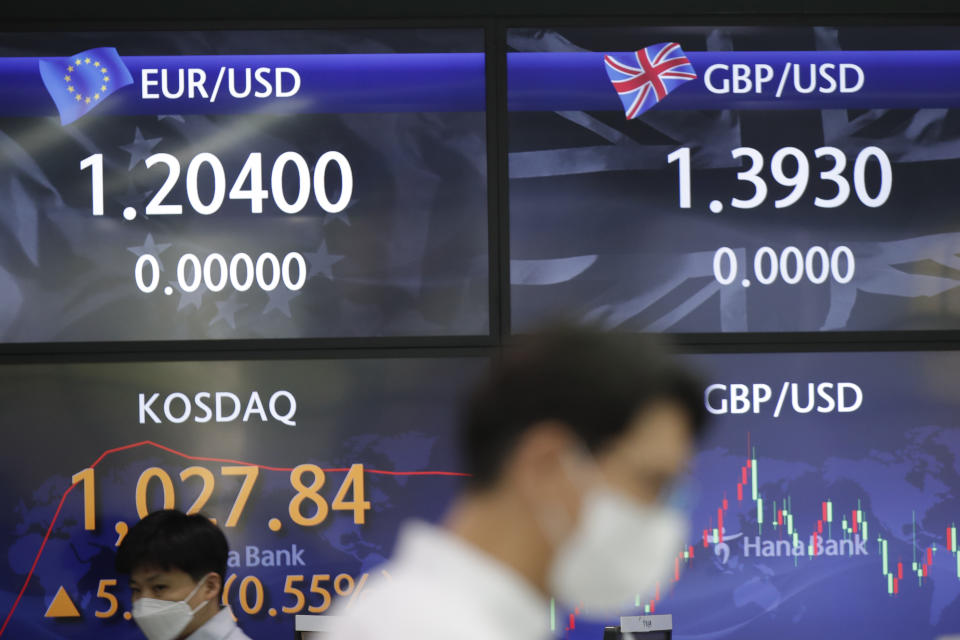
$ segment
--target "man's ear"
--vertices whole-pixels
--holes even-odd
[[[222,583],[221,576],[217,573],[210,573],[202,579],[203,580],[200,592],[204,600],[217,597],[221,591]]]
[[[508,459],[505,470],[506,478],[527,501],[539,501],[545,499],[555,501],[568,499],[570,495],[562,495],[574,489],[565,469],[571,450],[576,446],[576,439],[569,427],[559,421],[550,420],[536,423],[524,431]]]

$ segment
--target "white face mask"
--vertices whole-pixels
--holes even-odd
[[[641,600],[651,597],[658,583],[663,587],[672,576],[675,558],[685,544],[689,527],[688,519],[681,511],[660,505],[643,505],[625,495],[606,487],[591,489],[585,496],[578,522],[574,529],[558,546],[548,578],[551,591],[562,604],[570,608],[582,607],[585,617],[607,617],[616,614],[639,594]]]
[[[148,640],[173,640],[185,629],[192,619],[194,614],[208,604],[210,600],[205,601],[199,605],[195,609],[191,609],[188,602],[202,586],[202,579],[185,599],[178,601],[172,601],[150,598],[141,598],[132,604],[132,617]]]

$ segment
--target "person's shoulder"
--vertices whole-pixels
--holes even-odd
[[[252,640],[243,630],[237,627],[234,632],[224,640]]]
[[[252,640],[239,626],[233,613],[228,607],[227,609],[229,623],[231,627],[228,633],[223,638],[223,640]]]
[[[252,640],[238,625],[223,639],[226,640]]]
[[[381,578],[373,583],[352,606],[335,611],[338,618],[337,631],[333,636],[335,640],[380,640],[384,638],[427,640],[448,640],[451,636],[451,629],[456,629],[466,620],[474,619],[477,615],[470,610],[469,601],[446,585],[426,579],[422,576],[400,572],[392,578]],[[459,629],[456,637],[472,640],[473,636],[468,630],[465,635]],[[487,640],[482,634],[476,637]]]
[[[187,640],[252,640],[238,626],[233,613],[229,607],[222,607],[214,616],[205,622],[202,626],[187,637]]]

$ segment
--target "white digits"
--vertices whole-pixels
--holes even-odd
[[[311,171],[306,159],[298,153],[290,151],[279,154],[270,172],[270,192],[263,185],[262,153],[250,153],[231,187],[227,193],[224,163],[214,154],[206,152],[198,153],[188,162],[185,182],[187,201],[192,209],[202,215],[213,215],[221,209],[226,200],[249,200],[251,213],[258,214],[263,212],[263,202],[271,197],[278,210],[288,214],[297,214],[306,207],[310,199],[311,187],[318,205],[327,213],[339,213],[349,206],[355,186],[351,165],[340,151],[328,151],[321,155]],[[168,153],[156,153],[145,158],[145,166],[149,169],[158,164],[166,165],[167,175],[146,207],[145,215],[182,215],[183,205],[165,202],[177,185],[181,170],[180,158]],[[91,168],[93,215],[103,215],[103,181],[101,156],[95,155],[81,161],[80,170]],[[326,184],[327,169],[334,163],[339,171],[341,187],[336,201],[331,201]],[[201,176],[208,178],[213,190],[205,197],[201,195]]]
[[[744,252],[743,248],[735,250],[729,247],[721,247],[715,251],[713,259],[713,275],[718,284],[725,286],[733,284],[742,277],[746,287],[754,280],[763,285],[772,285],[779,280],[791,286],[805,281],[817,285],[823,284],[831,279],[838,284],[849,284],[855,275],[856,267],[853,251],[847,246],[839,245],[830,253],[822,246],[811,246],[805,253],[797,247],[789,246],[779,251],[767,246],[759,248],[754,255],[752,263],[752,273],[740,273],[740,257]]]
[[[274,253],[266,252],[259,255],[255,262],[247,253],[237,253],[229,259],[218,253],[211,253],[202,260],[193,253],[183,254],[177,263],[177,284],[184,293],[196,292],[201,286],[212,292],[220,292],[229,286],[238,293],[248,291],[255,283],[261,291],[273,291],[282,283],[288,290],[298,291],[304,286],[308,273],[306,261],[300,252],[290,252],[283,257],[282,262]],[[145,293],[150,293],[158,287],[160,266],[158,260],[150,254],[145,254],[136,261],[135,278],[138,288]],[[146,272],[149,267],[151,277],[147,283]]]

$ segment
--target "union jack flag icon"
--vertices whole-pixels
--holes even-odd
[[[681,84],[697,78],[695,70],[678,43],[669,42],[656,44],[629,54],[605,55],[604,60],[607,73],[623,104],[627,119],[634,119],[651,108]]]

